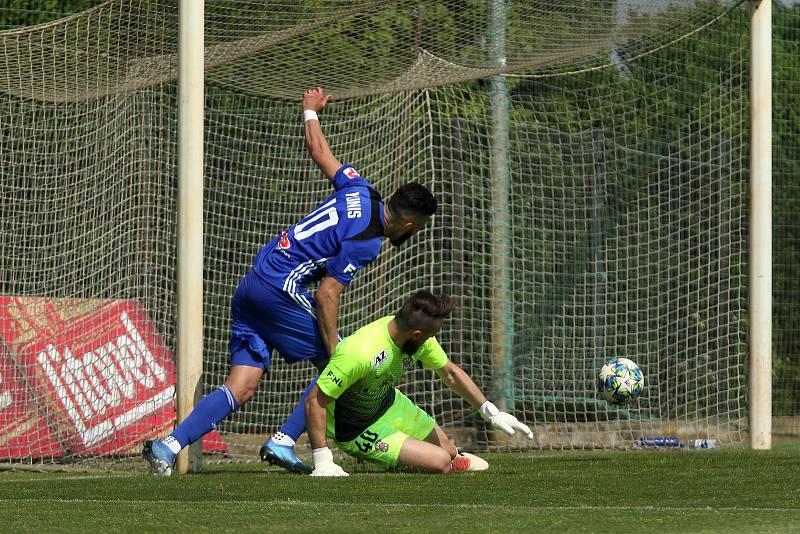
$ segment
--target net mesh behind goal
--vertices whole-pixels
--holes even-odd
[[[439,337],[446,351],[496,400],[534,428],[534,441],[496,441],[472,410],[423,369],[411,371],[401,389],[449,429],[460,448],[628,448],[641,436],[711,437],[737,443],[746,433],[745,406],[747,11],[737,2],[513,2],[499,25],[489,2],[247,2],[206,3],[205,292],[205,394],[223,382],[226,372],[230,297],[260,247],[328,196],[329,186],[305,153],[299,101],[303,88],[321,84],[336,97],[320,116],[336,157],[351,163],[386,196],[409,179],[425,183],[440,200],[440,209],[427,228],[400,251],[386,247],[343,295],[340,325],[344,336],[378,316],[394,313],[412,291],[423,288],[455,295],[460,304]],[[0,79],[0,156],[2,225],[3,383],[7,393],[0,437],[0,456],[7,461],[132,465],[143,438],[171,429],[176,271],[177,11],[174,1],[119,1],[43,26],[0,32],[6,69]],[[277,357],[254,399],[222,425],[205,448],[238,460],[255,460],[260,442],[286,418],[314,373],[310,365],[289,366]],[[595,376],[602,363],[611,356],[629,356],[645,371],[646,389],[640,403],[618,410],[597,399]],[[501,189],[492,173],[498,141],[493,136],[491,76],[503,74],[509,103],[507,210],[500,216],[496,201]],[[503,330],[511,347],[505,360],[493,356],[492,332]],[[497,288],[508,279],[508,315],[498,318]],[[499,27],[505,35],[504,54],[494,47]]]

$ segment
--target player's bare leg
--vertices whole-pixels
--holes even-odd
[[[446,474],[452,469],[452,457],[449,451],[442,447],[426,441],[422,441],[409,437],[404,440],[399,455],[397,464],[428,472]]]
[[[450,455],[452,465],[451,470],[456,471],[475,471],[488,469],[488,463],[484,460],[476,456],[469,453],[459,453],[456,448],[450,441],[441,427],[437,424],[425,440],[425,441],[442,448]]]
[[[244,365],[233,365],[230,374],[225,384],[233,394],[240,407],[250,400],[257,389],[261,378],[264,372],[263,368]]]
[[[455,446],[450,441],[441,427],[437,424],[431,432],[425,439],[425,441],[441,448],[448,452],[451,460],[455,458],[458,452]]]

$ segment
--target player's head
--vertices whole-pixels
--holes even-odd
[[[395,320],[399,329],[407,338],[401,348],[405,354],[414,354],[425,341],[436,334],[441,329],[443,321],[452,311],[456,307],[453,299],[446,295],[435,295],[428,291],[422,290],[413,294],[405,303],[395,316]]]
[[[384,235],[390,239],[392,245],[399,246],[424,227],[431,216],[435,213],[437,206],[437,200],[425,186],[417,183],[408,183],[398,188],[388,201],[387,206],[389,216],[385,226]]]

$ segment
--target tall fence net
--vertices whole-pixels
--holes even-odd
[[[746,2],[468,2],[438,1],[206,2],[205,317],[204,394],[226,377],[230,297],[260,247],[324,199],[330,189],[305,152],[299,97],[307,86],[322,85],[336,97],[320,116],[336,157],[351,163],[386,196],[410,178],[427,184],[442,206],[428,227],[400,252],[387,247],[344,293],[340,324],[344,336],[378,316],[394,313],[409,293],[422,287],[455,295],[460,304],[439,338],[447,352],[498,402],[506,405],[535,430],[534,441],[496,441],[472,410],[426,371],[412,370],[400,388],[444,425],[461,448],[630,448],[640,436],[712,437],[729,444],[746,436],[746,307],[748,18]],[[2,213],[2,407],[0,457],[9,462],[131,466],[145,438],[168,432],[174,423],[177,97],[177,2],[115,0],[50,24],[1,31],[5,75],[0,76],[0,209]],[[210,459],[256,460],[258,447],[289,413],[315,371],[275,359],[255,398],[204,441]],[[625,356],[637,361],[645,373],[646,390],[640,402],[619,410],[597,399],[596,370],[611,356]],[[500,75],[508,98],[508,136],[496,136],[496,83]],[[499,185],[493,170],[499,151],[506,155],[507,183]],[[508,348],[499,358],[492,333],[505,332]]]

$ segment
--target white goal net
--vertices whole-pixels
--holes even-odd
[[[299,99],[304,89],[319,84],[335,96],[320,117],[336,157],[351,163],[386,196],[409,179],[427,184],[441,203],[430,225],[401,251],[385,249],[342,295],[341,334],[397,309],[410,292],[423,288],[456,296],[460,304],[440,336],[444,348],[490,395],[535,429],[534,441],[495,441],[475,413],[425,370],[412,371],[401,388],[445,427],[463,449],[632,447],[641,436],[713,437],[727,444],[745,437],[748,20],[746,3],[717,1],[322,1],[254,1],[206,2],[205,257],[205,394],[226,379],[230,298],[259,248],[327,196],[329,186],[305,152]],[[112,0],[78,15],[39,26],[0,32],[3,67],[0,71],[0,374],[0,460],[14,464],[134,465],[143,439],[170,431],[174,422],[177,145],[177,2],[164,0]],[[254,460],[266,435],[277,430],[314,374],[311,365],[288,366],[276,357],[255,398],[204,442],[210,458]],[[616,355],[639,363],[647,384],[641,401],[619,410],[598,399],[595,382],[601,363]]]

